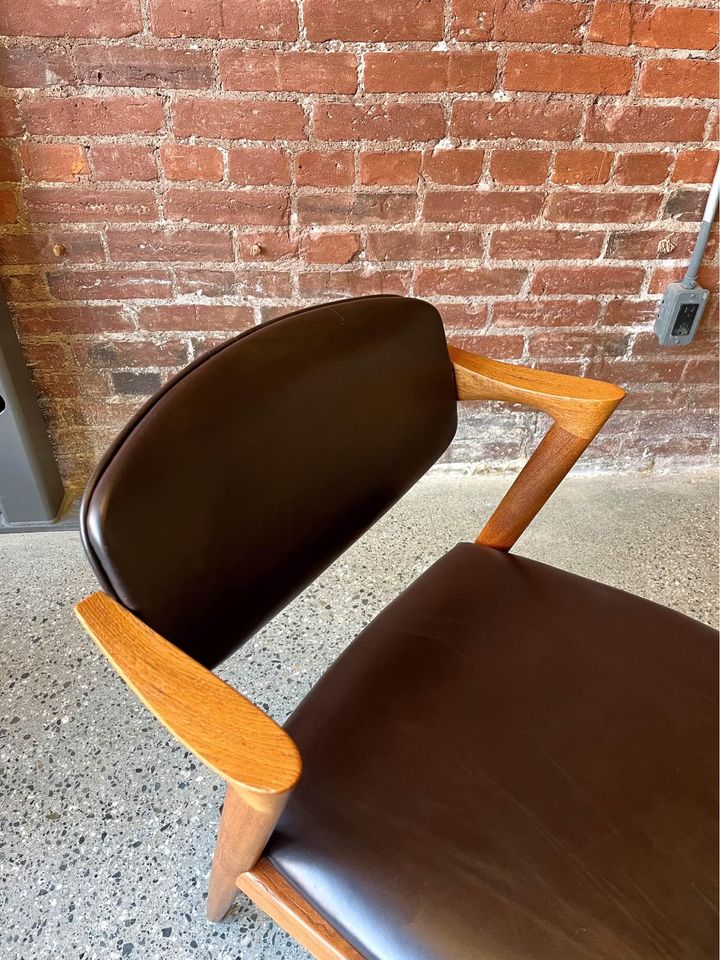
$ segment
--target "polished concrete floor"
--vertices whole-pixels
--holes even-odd
[[[104,662],[73,617],[72,603],[96,587],[75,533],[8,534],[0,537],[0,657],[4,687],[0,735],[0,956],[5,960],[153,960],[157,958],[217,960],[297,960],[308,956],[240,896],[227,922],[212,927],[204,919],[204,901],[222,785],[155,723]],[[282,721],[328,665],[366,622],[431,562],[459,540],[472,539],[509,481],[502,478],[434,477],[423,482],[371,532],[221,670],[223,676]],[[717,616],[717,477],[693,474],[684,476],[581,477],[568,479],[517,547],[519,552],[648,597],[715,625]]]

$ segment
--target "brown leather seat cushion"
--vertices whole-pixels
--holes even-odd
[[[471,544],[460,544],[415,582],[362,633],[308,696],[286,725],[300,746],[305,766],[303,778],[266,850],[272,864],[369,960],[685,960],[717,957],[716,875],[717,635],[713,630],[658,605],[538,563]]]

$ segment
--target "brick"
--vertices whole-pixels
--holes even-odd
[[[2,99],[2,108],[0,111],[0,137],[19,137],[23,132],[23,126],[19,117],[17,104],[7,99]]]
[[[493,40],[508,42],[578,44],[582,42],[581,29],[588,15],[588,5],[583,2],[536,2],[529,6],[520,0],[512,0],[498,6],[493,33]]]
[[[595,150],[577,150],[570,149],[558,151],[555,162],[552,178],[553,183],[572,184],[598,185],[608,182],[613,159],[613,153],[607,151]]]
[[[75,341],[71,347],[75,361],[81,366],[99,369],[111,369],[115,367],[177,367],[188,363],[188,349],[186,343],[180,340],[164,339],[160,341],[153,341],[146,338],[140,340],[127,340],[109,339],[101,342],[91,341]]]
[[[656,48],[695,49],[713,49],[718,43],[718,25],[716,12],[711,9],[662,7],[653,3],[628,3],[621,0],[596,0],[588,38],[593,41],[625,46],[631,43]]]
[[[218,334],[202,334],[198,336],[193,336],[191,340],[193,352],[193,356],[196,358],[201,356],[226,342],[227,338],[227,334],[220,333]]]
[[[484,303],[466,301],[465,303],[446,303],[441,306],[440,311],[447,334],[454,336],[455,331],[470,330],[482,330],[487,326],[488,308]]]
[[[217,182],[223,179],[224,174],[222,153],[216,147],[202,146],[192,146],[180,144],[164,144],[160,149],[160,158],[163,171],[167,179],[174,181],[206,181]]]
[[[55,297],[62,300],[118,300],[167,297],[172,294],[172,279],[169,271],[161,269],[139,270],[114,270],[75,271],[72,273],[49,273],[48,278],[50,289]]]
[[[515,185],[539,185],[545,182],[548,172],[548,167],[551,154],[547,151],[517,150],[493,150],[490,160],[490,175],[497,183]]]
[[[305,116],[299,104],[287,101],[240,101],[234,100],[193,98],[177,101],[174,108],[174,133],[179,137],[194,136],[259,140],[272,140],[276,139],[299,140],[305,139]]]
[[[260,322],[265,322],[268,320],[287,315],[291,311],[296,309],[294,301],[288,304],[258,304],[257,311],[260,317]]]
[[[567,359],[583,359],[591,357],[615,357],[623,355],[627,347],[627,337],[616,334],[600,335],[594,330],[587,333],[561,333],[552,331],[539,333],[531,337],[528,346],[529,352],[534,358],[541,359],[549,357]]]
[[[250,260],[258,262],[274,261],[296,256],[298,247],[297,239],[291,239],[287,232],[254,232],[247,234],[241,234],[237,237],[238,259],[243,260]]]
[[[643,411],[660,409],[669,410],[674,408],[678,401],[678,391],[658,388],[657,384],[652,384],[643,390],[643,385],[639,385],[627,394],[622,404],[622,410],[625,414],[630,410],[638,410]],[[653,442],[653,451],[657,451],[657,442]]]
[[[22,346],[26,364],[31,368],[38,366],[46,370],[56,370],[67,366],[69,359],[69,352],[65,343],[41,341],[34,342],[26,339]]]
[[[75,144],[26,143],[21,145],[21,154],[26,174],[29,179],[37,181],[76,182],[80,177],[90,173],[85,147]]]
[[[473,334],[453,338],[453,343],[463,349],[497,360],[519,359],[522,355],[524,348],[524,338],[520,336],[513,336],[481,333],[483,334]],[[508,410],[504,416],[513,416]]]
[[[117,189],[103,190],[90,188],[37,187],[24,190],[24,197],[29,216],[34,222],[57,223],[91,223],[104,221],[117,222],[145,222],[157,219],[156,199],[152,191],[145,189]]]
[[[693,461],[701,457],[705,461],[709,461],[712,454],[712,442],[710,438],[694,436],[679,437],[661,440],[656,440],[653,444],[653,452],[656,465],[660,464],[664,458],[668,458],[675,465],[680,457],[690,457]]]
[[[0,223],[15,223],[19,218],[19,207],[16,195],[14,191],[7,189],[0,189]]]
[[[254,325],[254,316],[252,308],[245,306],[194,305],[182,305],[174,304],[166,306],[155,306],[143,307],[139,313],[139,324],[141,329],[153,331],[195,331],[199,330],[242,331]]]
[[[494,23],[496,0],[452,0],[451,9],[451,33],[454,38],[461,41],[485,42],[492,39]]]
[[[265,147],[243,147],[229,150],[228,155],[228,174],[231,181],[243,186],[282,185],[289,185],[291,181],[290,168],[290,158],[284,150]]]
[[[36,367],[32,372],[33,381],[38,392],[59,399],[85,397],[105,397],[109,394],[108,380],[104,374],[94,371],[83,371],[82,378],[74,371],[48,371]]]
[[[298,220],[300,224],[313,226],[318,225],[351,224],[356,225],[379,223],[400,223],[414,220],[416,200],[415,193],[377,192],[357,192],[327,193],[299,196],[297,204]]]
[[[669,283],[678,282],[682,279],[686,271],[686,264],[675,267],[664,266],[656,268],[652,271],[648,288],[648,294],[661,294]],[[717,294],[720,284],[717,268],[705,265],[700,268],[698,279],[699,285]]]
[[[632,39],[632,26],[631,3],[620,0],[595,0],[591,22],[588,34],[588,40],[604,43],[626,46],[630,44]]]
[[[549,197],[545,214],[546,219],[552,222],[585,223],[625,223],[642,222],[656,218],[662,198],[662,193],[636,193],[615,191],[611,193],[601,193],[573,191],[554,193]]]
[[[334,0],[304,0],[304,19],[308,40],[321,42],[333,40],[380,42],[407,41],[430,41],[442,39],[444,23],[444,0],[396,0],[392,3],[365,2],[348,4]]]
[[[628,142],[684,142],[701,141],[709,112],[702,108],[668,106],[620,105],[614,106],[593,107],[589,112],[585,132],[585,139],[589,142],[623,143]]]
[[[144,145],[109,143],[96,143],[91,146],[90,152],[96,179],[100,181],[108,181],[112,182],[124,180],[153,181],[157,178],[157,166],[152,147]]]
[[[699,222],[702,218],[707,197],[706,191],[678,189],[667,197],[662,217],[674,219],[684,222]]]
[[[98,86],[126,86],[150,88],[196,89],[212,86],[213,81],[213,71],[210,51],[190,50],[140,46],[75,45],[74,51],[78,82]]]
[[[363,247],[360,238],[356,233],[328,233],[324,234],[310,234],[302,239],[300,249],[304,260],[309,263],[329,263],[346,264],[353,260]]]
[[[270,50],[248,50],[226,49],[220,51],[220,75],[223,86],[226,90],[311,93],[354,94],[357,87],[357,60],[354,54],[341,52],[286,52]]]
[[[289,219],[287,192],[275,190],[217,190],[177,187],[171,187],[165,195],[165,211],[167,219],[212,224],[242,224],[260,226],[285,226]]]
[[[497,69],[497,53],[488,51],[460,52],[409,52],[369,53],[364,55],[365,69],[365,89],[369,92],[476,92],[492,90],[495,84]]]
[[[175,229],[166,229],[134,229],[130,230],[108,229],[107,240],[110,257],[113,261],[127,262],[146,261],[150,262],[229,261],[234,260],[232,240],[229,231],[212,231],[206,228],[200,229],[185,228]]]
[[[224,297],[246,298],[250,297],[269,298],[288,298],[291,293],[291,279],[286,270],[280,271],[244,268],[239,269],[225,268],[194,267],[185,269],[176,268],[177,291],[181,295],[203,296],[207,298]]]
[[[294,169],[295,179],[298,186],[334,187],[351,185],[355,180],[354,165],[354,156],[352,152],[342,150],[325,152],[313,151],[306,151],[296,154],[294,158]]]
[[[298,15],[295,0],[255,0],[250,4],[243,4],[228,0],[185,0],[181,5],[172,0],[150,0],[150,12],[152,31],[158,37],[200,37],[276,41],[294,41],[298,35]]]
[[[717,358],[694,359],[688,360],[683,376],[683,381],[691,383],[707,383],[713,386],[713,394],[717,387],[719,376],[719,366]],[[714,395],[712,405],[714,408],[716,399]]]
[[[340,270],[329,272],[300,273],[299,288],[301,297],[309,297],[323,301],[329,296],[336,297],[348,297],[384,294],[407,294],[410,287],[410,273],[406,271],[387,271],[372,269]]]
[[[667,178],[672,160],[672,155],[667,152],[650,153],[640,152],[630,152],[619,155],[615,173],[615,178],[618,183],[624,185],[651,185],[663,183]]]
[[[151,134],[162,130],[164,122],[162,103],[158,97],[85,97],[57,98],[32,96],[23,101],[20,110],[27,131],[34,134],[79,136],[92,135]]]
[[[126,311],[120,306],[73,306],[52,305],[38,308],[25,308],[14,311],[14,316],[21,334],[30,336],[35,335],[46,335],[69,334],[77,335],[109,332],[132,331],[133,325]]]
[[[532,220],[539,214],[543,203],[543,195],[538,192],[517,192],[458,190],[446,191],[427,191],[423,206],[423,218],[428,222],[471,223],[500,223]]]
[[[0,146],[0,180],[8,182],[17,182],[21,179],[20,164],[17,155],[13,147],[9,146]]]
[[[503,102],[487,99],[475,101],[458,101],[453,104],[450,126],[450,135],[455,137],[492,140],[509,138],[570,141],[575,137],[583,109],[580,105],[568,102],[514,100],[510,102]]]
[[[476,149],[457,149],[436,150],[423,154],[422,170],[426,178],[436,183],[446,185],[470,185],[476,183],[482,175],[484,158],[484,151]]]
[[[416,185],[419,176],[421,161],[421,153],[416,151],[361,153],[360,158],[360,182],[365,185]]]
[[[547,52],[523,51],[509,51],[507,58],[504,80],[504,89],[539,92],[561,92],[587,94],[621,94],[629,91],[633,75],[633,61],[628,58],[581,54],[558,54]]]
[[[37,232],[18,234],[6,234],[0,237],[0,259],[5,265],[20,264],[30,264],[87,263],[104,262],[105,256],[99,232],[84,232],[59,230],[48,233]],[[57,256],[54,252],[55,245],[61,245],[63,249],[62,256]]]
[[[466,440],[457,435],[440,461],[447,463],[459,462],[465,466],[469,461],[473,468],[479,468],[485,471],[510,464],[518,468],[522,466],[524,445],[528,438],[528,431],[516,422],[511,425],[498,423],[498,415],[493,411],[492,417],[482,424],[482,429],[472,431],[472,440]]]
[[[686,259],[691,255],[696,237],[695,232],[676,232],[665,230],[632,230],[611,232],[605,257],[609,259],[636,260],[675,259]],[[711,251],[717,250],[717,241],[715,237]]]
[[[476,268],[454,267],[447,268],[421,267],[416,270],[415,291],[419,296],[492,296],[518,293],[527,275],[525,270],[502,268]]]
[[[704,150],[689,150],[680,152],[677,156],[671,180],[688,183],[711,183],[718,161],[718,150]]]
[[[629,360],[621,360],[609,358],[598,358],[588,366],[587,376],[612,382],[624,387],[640,386],[644,388],[653,383],[663,383],[676,384],[680,379],[685,361],[673,359],[660,362],[656,361],[641,362],[637,359]],[[667,414],[663,413],[666,435],[676,432],[667,418]],[[614,422],[622,413],[622,409],[612,417]],[[650,421],[644,425],[649,431]]]
[[[16,274],[6,274],[0,278],[6,298],[10,303],[29,303],[51,299],[47,281],[44,273],[36,273],[20,272]]]
[[[654,331],[646,331],[637,333],[634,337],[632,348],[632,355],[644,358],[648,358],[662,361],[668,358],[668,353],[667,348],[660,345]],[[677,350],[676,356],[695,352],[696,348],[693,344],[678,348],[673,348],[673,352]]]
[[[558,267],[544,266],[536,270],[531,286],[531,292],[540,295],[575,294],[589,295],[594,294],[639,294],[645,275],[644,268],[636,267],[594,266],[572,267],[568,266]]]
[[[73,82],[74,72],[68,56],[64,51],[55,51],[33,47],[18,47],[14,49],[3,47],[0,51],[0,85],[15,88],[42,88],[62,83]]]
[[[635,326],[640,325],[644,326],[653,322],[657,311],[657,303],[644,300],[639,302],[635,302],[624,299],[611,300],[608,304],[603,323],[607,325]]]
[[[504,328],[516,328],[569,327],[595,325],[598,319],[600,310],[599,302],[591,300],[569,300],[550,301],[500,301],[493,305],[493,326]]]
[[[718,64],[713,61],[666,59],[656,59],[644,62],[640,75],[639,93],[647,97],[670,98],[681,97],[686,98],[718,98]]]
[[[594,259],[599,256],[604,242],[604,233],[597,231],[578,231],[539,229],[527,229],[505,230],[500,229],[493,232],[490,245],[490,255],[492,259],[500,260],[507,259],[534,260]]]
[[[315,136],[322,140],[429,140],[443,138],[445,131],[445,121],[442,105],[434,103],[416,103],[410,109],[405,105],[396,103],[363,105],[351,103],[315,103],[313,110],[313,127]]]
[[[113,371],[111,377],[113,388],[117,394],[127,395],[150,396],[161,388],[162,381],[159,373],[150,371]]]
[[[142,29],[139,0],[65,0],[60,4],[55,0],[29,0],[25,3],[8,3],[0,7],[0,35],[12,36],[121,38],[131,36]]]
[[[366,255],[369,260],[394,261],[451,260],[460,259],[481,259],[484,251],[484,241],[481,233],[456,230],[420,230],[413,228],[409,230],[395,230],[368,234],[366,245]]]

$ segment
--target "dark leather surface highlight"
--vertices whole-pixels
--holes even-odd
[[[460,544],[391,604],[354,642],[307,697],[286,725],[301,749],[305,772],[265,852],[272,864],[369,960],[714,960],[717,956],[717,632],[658,605],[544,565],[470,544]]]
[[[351,300],[305,310],[255,327],[192,364],[147,403],[108,452],[86,492],[80,521],[86,551],[104,588],[154,629],[206,666],[217,665],[315,578],[423,475],[449,444],[457,427],[454,378],[440,317],[429,303],[400,297],[382,296]]]

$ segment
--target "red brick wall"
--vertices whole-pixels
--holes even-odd
[[[79,480],[137,403],[177,368],[218,340],[268,317],[315,301],[378,291],[417,294],[437,304],[453,339],[490,355],[616,380],[630,388],[630,395],[585,462],[626,468],[704,462],[716,450],[717,309],[710,310],[694,343],[685,349],[659,349],[651,329],[663,283],[678,276],[691,247],[714,164],[717,20],[711,0],[659,4],[598,0],[254,0],[19,0],[0,7],[0,32],[9,38],[0,58],[2,164],[0,261],[4,282],[65,472]],[[459,462],[503,466],[526,456],[541,426],[533,415],[510,409],[491,418],[478,409],[467,416],[452,457]],[[703,282],[716,287],[717,243],[714,239]]]

